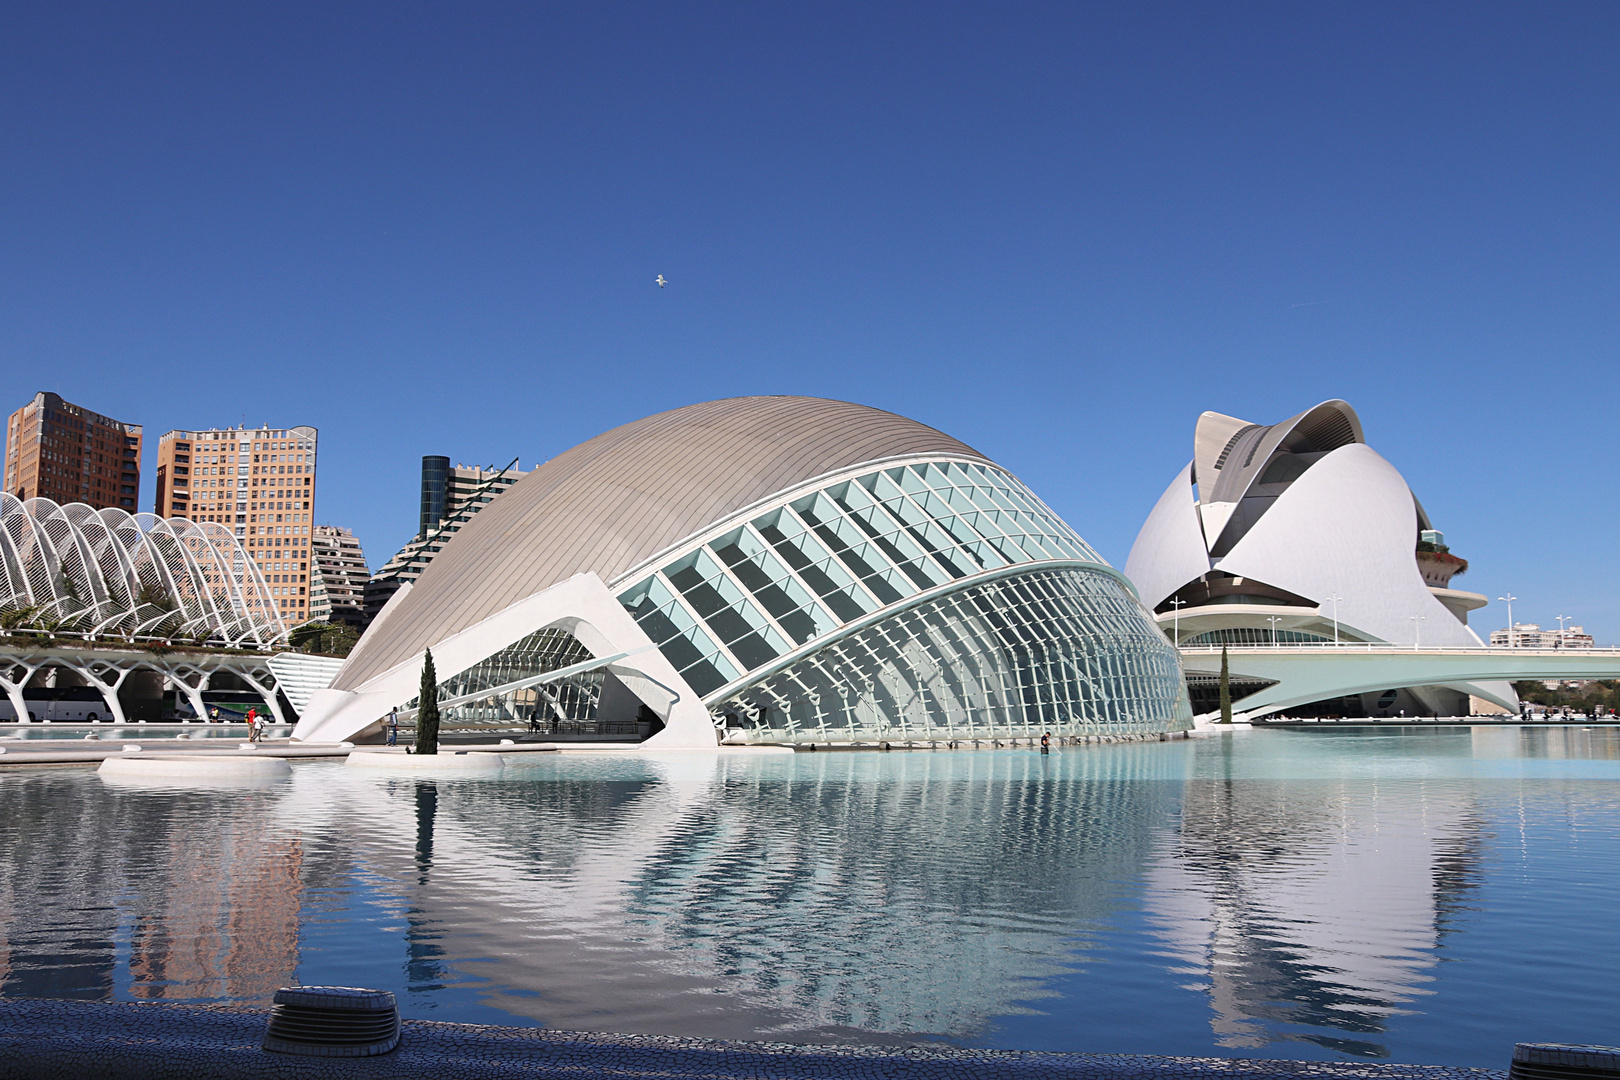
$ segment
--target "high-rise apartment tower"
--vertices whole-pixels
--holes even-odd
[[[502,469],[449,465],[449,457],[429,455],[423,457],[419,517],[419,533],[373,576],[366,590],[365,611],[368,624],[403,584],[415,581],[437,553],[470,518],[527,474],[517,469],[517,458]]]
[[[167,432],[160,438],[156,476],[155,512],[161,516],[178,516],[227,525],[257,560],[285,621],[294,625],[310,618],[309,576],[312,571],[310,549],[315,492],[317,429],[302,425],[294,428],[233,428]]]
[[[142,440],[142,427],[117,421],[68,402],[51,392],[38,392],[30,402],[12,413],[8,420],[4,466],[4,490],[21,499],[45,497],[62,504],[83,503],[95,508],[118,507],[134,513],[137,507]]]
[[[331,526],[315,525],[312,538],[312,555],[315,571],[311,576],[313,600],[309,613],[309,619],[345,624],[359,629],[365,626],[364,605],[365,589],[370,576],[361,544],[349,529]]]

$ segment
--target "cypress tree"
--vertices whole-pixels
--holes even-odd
[[[1232,724],[1232,715],[1228,653],[1227,647],[1223,643],[1219,683],[1219,702],[1221,717],[1220,722],[1224,724]]]
[[[426,651],[420,686],[415,754],[437,755],[438,746],[439,716],[436,675],[431,650]]]

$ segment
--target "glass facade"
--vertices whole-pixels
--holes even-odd
[[[1015,477],[991,465],[941,460],[877,470],[805,495],[761,515],[668,564],[621,593],[619,599],[697,693],[707,696],[810,642],[873,613],[950,582],[1015,565],[1055,561],[1104,564],[1099,556]]]
[[[617,736],[637,734],[635,721],[604,720],[599,714],[609,677],[602,669],[571,674],[550,682],[441,707],[441,722],[447,731],[486,730],[492,732],[539,731],[548,734]],[[593,660],[591,652],[570,634],[557,628],[538,631],[437,684],[439,701],[453,701],[484,690],[496,690],[516,682]],[[419,703],[414,697],[403,707],[414,710]]]
[[[1184,729],[1192,723],[1177,656],[1151,618],[1095,552],[1016,478],[992,465],[940,460],[880,469],[799,495],[686,552],[620,593],[619,599],[695,691],[708,698],[716,725],[753,740],[801,742],[1016,737]]]
[[[1074,567],[1033,570],[972,585],[900,612],[842,638],[712,705],[717,724],[757,742],[816,742],[1013,738],[1100,733],[1147,733],[1190,729],[1192,716],[1177,655],[1124,585],[1107,573]]]

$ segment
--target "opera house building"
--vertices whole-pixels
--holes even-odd
[[[1016,477],[971,447],[921,423],[862,405],[799,397],[751,397],[688,406],[627,424],[570,449],[523,478],[455,535],[416,582],[393,595],[328,688],[314,693],[294,734],[304,740],[372,737],[391,710],[414,711],[426,651],[433,653],[444,730],[513,730],[694,747],[730,743],[822,744],[1163,733],[1191,728],[1192,713],[1177,653],[1128,581]]]
[[[1331,400],[1274,425],[1260,425],[1210,411],[1200,415],[1194,434],[1192,459],[1165,490],[1143,526],[1127,559],[1126,572],[1166,633],[1181,646],[1241,646],[1357,642],[1468,648],[1484,644],[1467,624],[1468,612],[1486,605],[1486,596],[1452,588],[1452,577],[1467,570],[1467,562],[1451,553],[1401,474],[1366,443],[1359,417],[1345,401]],[[1302,715],[1387,716],[1398,714],[1469,715],[1471,697],[1517,712],[1517,696],[1507,682],[1483,681],[1387,688],[1299,706]],[[1249,687],[1239,687],[1234,667],[1232,697],[1238,700]],[[1202,715],[1209,705],[1202,694],[1196,710]],[[1362,662],[1347,651],[1343,663]]]

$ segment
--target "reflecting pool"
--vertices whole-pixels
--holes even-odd
[[[1506,1066],[1514,1041],[1618,1042],[1620,923],[1611,913],[1620,878],[1620,733],[1607,728],[1367,729],[1238,732],[1192,740],[1065,749],[634,756],[528,755],[492,779],[421,780],[298,761],[290,778],[258,786],[181,789],[120,785],[79,767],[0,772],[0,994],[265,1004],[276,987],[296,980],[394,989],[406,1016],[458,1021],[788,1040],[894,1043],[937,1040],[977,1046]]]

